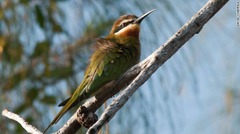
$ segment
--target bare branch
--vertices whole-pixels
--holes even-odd
[[[8,118],[18,122],[28,133],[37,134],[42,134],[42,132],[41,132],[33,126],[31,125],[18,115],[9,111],[6,109],[2,111],[2,115]]]
[[[207,21],[223,7],[228,0],[210,0],[198,13],[191,18],[189,22],[188,22],[175,34],[164,44],[145,60],[149,60],[148,64],[144,67],[143,67],[141,71],[138,75],[126,89],[106,108],[104,112],[101,116],[99,120],[91,127],[88,129],[87,134],[95,134],[101,129],[103,125],[110,121],[110,120],[116,113],[127,101],[133,94],[155,71],[166,61],[175,53],[176,53],[179,48],[184,45],[186,41],[187,41],[191,38],[196,34],[199,33],[202,28]]]

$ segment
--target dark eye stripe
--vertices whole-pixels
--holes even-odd
[[[128,21],[123,21],[123,22],[119,24],[120,25],[116,28],[115,33],[119,31],[128,25],[134,22],[134,20],[130,20]]]

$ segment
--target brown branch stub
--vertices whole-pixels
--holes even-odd
[[[91,127],[98,119],[98,116],[94,113],[93,112],[89,112],[87,108],[84,106],[80,106],[80,110],[78,110],[77,116],[77,118],[78,116],[77,121],[81,124],[86,128],[87,128]]]

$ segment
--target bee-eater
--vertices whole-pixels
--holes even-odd
[[[85,100],[93,96],[100,91],[98,90],[110,81],[118,79],[122,75],[130,68],[134,65],[138,63],[140,59],[140,42],[139,38],[140,28],[140,24],[144,18],[154,11],[154,9],[139,17],[132,15],[124,15],[115,21],[109,34],[104,38],[98,39],[96,42],[96,49],[90,58],[90,62],[85,72],[84,77],[81,83],[75,91],[71,97],[59,104],[59,106],[63,106],[63,107],[50,124],[45,130],[44,133],[48,130],[48,128],[54,124],[56,124],[65,113],[74,106],[78,104],[82,104]]]

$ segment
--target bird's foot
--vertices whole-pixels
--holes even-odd
[[[79,123],[86,128],[88,128],[92,126],[98,119],[98,117],[95,113],[89,112],[89,110],[84,106],[82,106],[80,107],[81,111],[80,109],[77,115],[78,119],[78,121]]]

